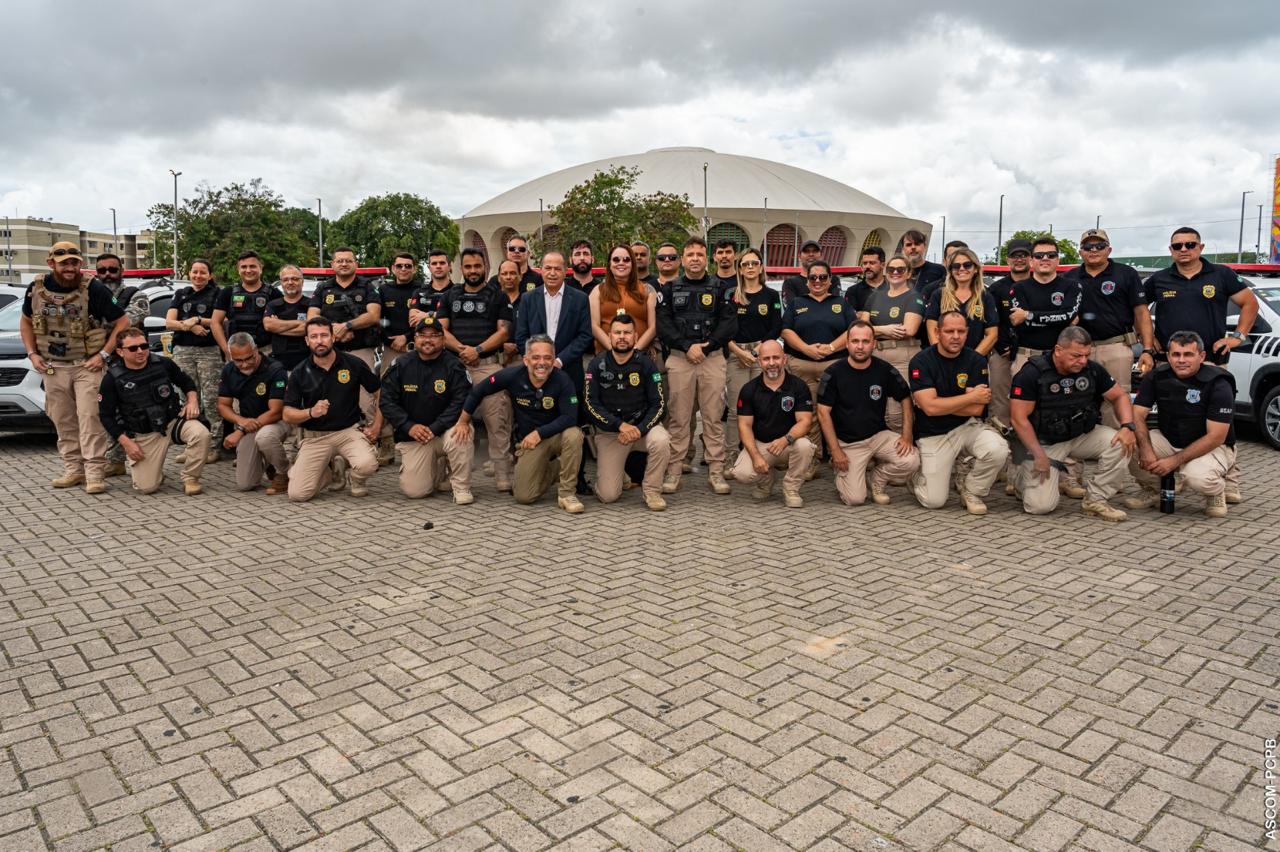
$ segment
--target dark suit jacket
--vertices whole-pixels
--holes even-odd
[[[561,286],[563,301],[555,341],[556,355],[561,362],[563,371],[573,380],[581,398],[584,380],[582,358],[592,347],[593,340],[590,323],[589,297],[567,283]],[[545,306],[545,287],[541,285],[521,296],[516,325],[516,344],[520,352],[524,353],[529,338],[535,335],[548,333]]]

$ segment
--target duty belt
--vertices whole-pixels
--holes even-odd
[[[477,360],[477,365],[495,364],[499,363],[499,354],[495,354],[482,357]]]
[[[885,350],[899,348],[904,348],[914,346],[919,347],[919,341],[914,339],[885,340],[881,339],[876,341],[876,348],[880,350]]]
[[[1119,343],[1124,343],[1130,345],[1137,343],[1137,336],[1135,332],[1128,332],[1123,334],[1100,340],[1094,340],[1094,345],[1098,346]]]

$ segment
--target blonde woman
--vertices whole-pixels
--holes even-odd
[[[740,442],[736,410],[736,403],[742,387],[761,372],[757,359],[757,351],[762,341],[778,339],[782,329],[782,311],[780,294],[767,286],[762,256],[755,248],[747,248],[737,259],[737,285],[733,295],[738,317],[737,333],[728,345],[726,392],[727,408],[725,443],[728,459],[725,469],[731,471]]]
[[[985,286],[981,264],[976,254],[966,247],[955,251],[949,262],[943,286],[926,307],[925,316],[928,338],[931,345],[938,342],[938,320],[941,315],[951,311],[958,311],[965,316],[968,324],[968,334],[965,345],[987,358],[995,346],[998,333],[998,317],[995,299]]]
[[[899,254],[890,258],[885,267],[886,284],[868,294],[859,318],[872,324],[876,341],[877,355],[896,368],[903,377],[909,381],[908,369],[910,361],[921,349],[917,335],[924,318],[925,305],[921,296],[911,285],[911,267],[906,258]],[[901,404],[890,399],[886,411],[886,423],[891,430],[899,431],[902,424]]]

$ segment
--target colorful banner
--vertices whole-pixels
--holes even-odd
[[[1280,157],[1276,157],[1272,218],[1270,232],[1270,242],[1269,263],[1280,264]]]

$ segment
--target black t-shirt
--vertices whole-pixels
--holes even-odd
[[[925,310],[925,304],[919,293],[910,287],[897,295],[889,295],[889,286],[886,284],[869,292],[864,302],[863,310],[868,313],[868,321],[874,326],[903,324],[907,315],[913,313],[923,317]]]
[[[501,290],[483,286],[478,291],[470,292],[462,285],[451,288],[446,297],[441,300],[437,315],[441,320],[447,320],[450,333],[464,346],[477,346],[496,332],[500,323],[513,324],[512,306],[507,297]]]
[[[292,370],[303,360],[310,355],[303,335],[293,336],[271,333],[270,340],[273,358],[277,360],[288,370]],[[283,321],[306,321],[310,302],[306,296],[300,296],[298,301],[290,303],[282,296],[268,302],[264,314]]]
[[[379,284],[379,292],[382,309],[381,321],[383,341],[389,341],[391,337],[399,335],[410,336],[408,315],[410,307],[410,301],[419,288],[421,282],[415,281],[402,285],[393,279]]]
[[[969,316],[967,306],[961,304],[959,308],[966,318],[968,329],[965,345],[976,350],[988,329],[998,325],[998,311],[995,299],[990,292],[984,289],[981,294],[980,306],[975,316]],[[941,291],[927,304],[925,312],[925,322],[931,320],[938,322],[941,315]]]
[[[783,330],[793,330],[803,342],[810,344],[829,343],[846,332],[853,319],[843,298],[830,292],[824,300],[818,301],[810,295],[799,296],[787,302],[783,310]],[[813,360],[786,345],[785,350],[790,357]]]
[[[920,294],[923,301],[927,303],[942,286],[945,280],[946,274],[945,266],[925,260],[919,268],[912,270],[910,281],[914,289]]]
[[[470,376],[461,361],[453,353],[444,352],[428,362],[413,350],[399,356],[383,378],[379,403],[385,419],[392,426],[397,441],[412,440],[408,431],[415,425],[424,425],[438,438],[456,424],[471,387]]]
[[[1134,308],[1147,304],[1146,289],[1137,271],[1126,264],[1109,261],[1107,265],[1097,276],[1090,275],[1082,264],[1066,273],[1063,278],[1077,282],[1081,289],[1080,325],[1088,331],[1095,341],[1105,340],[1134,331]]]
[[[850,308],[856,313],[864,311],[867,298],[871,293],[888,286],[887,282],[883,280],[876,286],[869,285],[864,278],[860,278],[844,291],[844,297]]]
[[[319,367],[312,358],[306,359],[290,374],[284,399],[287,408],[309,409],[322,399],[329,399],[329,411],[322,417],[313,417],[301,424],[304,429],[322,431],[335,431],[351,427],[360,422],[362,416],[359,393],[361,388],[370,393],[376,393],[380,387],[379,379],[361,359],[347,352],[335,351],[335,360],[328,370]]]
[[[789,373],[784,373],[783,381],[778,390],[772,390],[764,384],[763,375],[756,376],[741,388],[737,402],[737,416],[752,417],[751,433],[757,442],[769,443],[784,436],[795,426],[797,412],[814,412],[814,406],[812,397],[806,384],[799,378]]]
[[[754,293],[746,293],[747,304],[737,304],[736,292],[733,297],[738,319],[737,330],[733,340],[738,343],[758,343],[779,338],[782,327],[782,304],[779,294],[767,286],[762,286],[760,290]]]
[[[998,315],[998,332],[997,341],[994,352],[1007,356],[1016,345],[1016,329],[1010,321],[1010,314],[1013,308],[1014,293],[1013,288],[1017,282],[1009,276],[1005,276],[991,283],[989,289],[995,301]]]
[[[112,323],[124,314],[122,307],[117,305],[111,290],[104,284],[94,278],[88,286],[89,311],[91,316],[106,323]],[[44,288],[57,294],[74,292],[75,288],[65,288],[56,284],[52,274],[45,274]],[[32,316],[31,302],[33,289],[41,282],[37,279],[29,285],[24,296],[22,313],[28,317]]]
[[[239,413],[242,417],[255,418],[267,412],[270,400],[284,400],[288,376],[283,364],[272,358],[263,356],[257,369],[251,374],[245,375],[231,361],[223,365],[217,395],[239,401]]]
[[[183,288],[176,293],[171,303],[171,308],[176,310],[178,320],[184,321],[196,316],[205,321],[211,319],[220,292],[217,286],[208,282],[199,292],[193,287]],[[186,331],[174,331],[172,340],[173,346],[196,347],[206,348],[218,346],[211,332],[202,336]]]
[[[1054,347],[1061,331],[1071,324],[1080,311],[1082,299],[1079,283],[1062,276],[1056,276],[1047,283],[1041,283],[1033,277],[1015,284],[1013,292],[1013,306],[1022,308],[1030,314],[1021,325],[1015,327],[1019,347],[1042,351]]]
[[[819,381],[817,404],[831,407],[832,419],[838,439],[843,443],[852,443],[865,440],[887,429],[885,413],[889,398],[902,402],[910,395],[910,389],[898,370],[884,360],[873,356],[865,368],[857,370],[846,357],[827,368]]]
[[[987,360],[971,349],[966,347],[954,358],[945,358],[934,345],[926,348],[912,358],[909,365],[910,389],[914,392],[932,388],[939,398],[961,396],[968,387],[989,384],[989,372]],[[955,414],[929,416],[917,405],[915,424],[916,438],[922,438],[943,435],[968,421],[969,417]]]
[[[1229,267],[1202,261],[1202,270],[1189,280],[1180,274],[1175,266],[1159,270],[1146,280],[1146,290],[1155,308],[1155,335],[1161,346],[1167,348],[1169,336],[1177,331],[1195,331],[1200,335],[1207,350],[1211,350],[1213,343],[1222,338],[1226,331],[1226,318],[1232,296],[1246,288],[1247,284]]]
[[[516,364],[490,376],[487,380],[472,387],[463,409],[472,415],[485,397],[494,393],[507,392],[513,403],[515,441],[521,441],[536,429],[542,439],[547,439],[577,424],[579,400],[573,381],[562,369],[554,369],[542,387],[534,387],[525,364]]]

